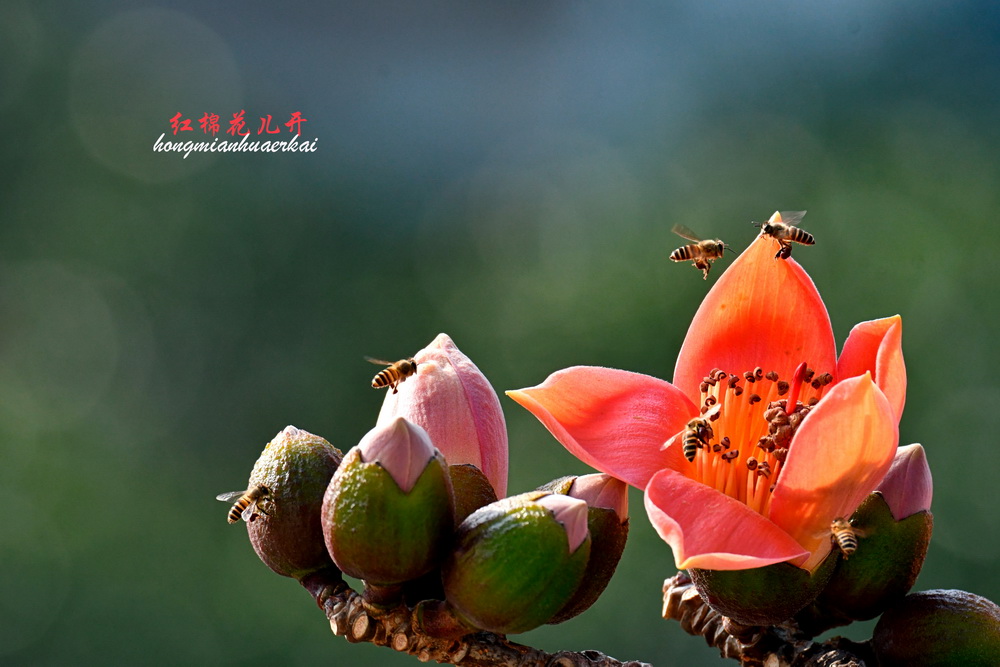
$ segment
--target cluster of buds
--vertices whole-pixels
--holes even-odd
[[[517,633],[572,618],[593,604],[609,582],[623,550],[628,529],[626,484],[605,474],[561,478],[537,490],[507,498],[507,431],[498,397],[479,369],[443,334],[414,356],[415,374],[402,379],[387,395],[375,427],[343,456],[324,440],[289,427],[265,449],[250,481],[267,489],[267,514],[247,523],[256,552],[276,572],[302,580],[311,573],[336,571],[364,581],[364,601],[375,608],[391,609],[403,603],[412,608],[415,625],[431,637],[452,638],[483,630],[501,634]]]

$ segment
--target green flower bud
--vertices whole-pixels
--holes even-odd
[[[625,546],[629,527],[627,506],[628,488],[626,484],[606,474],[591,474],[582,476],[572,476],[560,478],[540,487],[541,490],[549,490],[583,500],[588,504],[588,528],[591,538],[591,554],[580,585],[572,597],[547,623],[560,623],[576,616],[593,605],[606,588],[615,571]]]
[[[443,566],[443,577],[446,599],[462,621],[473,627],[502,634],[525,632],[546,622],[563,607],[580,584],[591,549],[590,537],[587,531],[587,507],[585,502],[560,495],[533,492],[497,501],[476,511],[459,526],[454,550]]]
[[[876,625],[872,642],[880,667],[994,667],[1000,664],[1000,607],[985,598],[960,590],[930,590],[911,594],[885,613]]]
[[[815,599],[829,581],[837,561],[837,553],[832,551],[813,573],[784,562],[756,568],[740,570],[722,570],[690,569],[689,574],[701,597],[714,610],[740,624],[750,626],[766,626],[778,624],[789,619]]]
[[[266,446],[251,472],[248,490],[258,490],[246,522],[251,544],[262,561],[276,573],[301,580],[307,574],[333,566],[322,539],[320,517],[323,494],[342,459],[341,452],[319,436],[288,426]]]
[[[452,489],[446,463],[423,429],[401,417],[369,432],[344,458],[343,463],[331,480],[323,500],[322,526],[330,556],[343,572],[375,586],[392,586],[420,577],[437,566],[447,551],[454,526]]]
[[[455,527],[476,510],[497,500],[496,494],[490,481],[479,468],[471,464],[448,465],[453,488],[455,504]],[[422,601],[429,600],[444,600],[444,594],[440,569],[436,568],[430,572],[415,580],[407,582],[403,588],[403,600],[411,607]]]
[[[812,606],[805,608],[797,619],[801,627],[812,634],[857,620],[866,620],[874,618],[909,592],[916,580],[924,560],[931,536],[933,521],[929,511],[923,509],[897,522],[889,505],[879,491],[869,495],[850,519],[858,544],[857,549],[849,556],[840,559],[828,584]]]

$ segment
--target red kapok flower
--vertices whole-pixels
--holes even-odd
[[[898,441],[898,424],[905,400],[906,377],[901,350],[901,319],[897,316],[858,324],[851,332],[838,360],[828,313],[811,279],[794,259],[774,259],[773,241],[761,236],[719,278],[694,317],[679,354],[672,383],[636,373],[600,367],[574,367],[558,371],[537,386],[507,393],[534,414],[571,453],[595,468],[644,490],[646,510],[657,532],[672,547],[678,569],[742,570],[786,561],[812,572],[831,550],[830,525],[834,518],[848,517],[883,478],[894,457]]]

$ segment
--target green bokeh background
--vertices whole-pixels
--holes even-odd
[[[414,659],[335,638],[304,590],[266,570],[214,495],[242,487],[262,446],[288,423],[312,431],[347,450],[373,425],[383,395],[367,387],[374,371],[362,356],[403,357],[447,331],[500,391],[535,384],[565,365],[596,363],[669,378],[687,323],[728,257],[705,283],[696,270],[667,261],[676,221],[742,248],[755,234],[749,223],[780,209],[809,209],[803,225],[819,242],[795,251],[826,299],[839,343],[857,321],[901,313],[910,386],[900,441],[924,443],[935,476],[935,533],[918,588],[962,588],[1000,601],[1000,512],[996,511],[1000,393],[998,352],[1000,11],[990,2],[687,2],[608,4],[559,2],[253,3],[214,7],[192,2],[31,3],[15,0],[0,5],[0,420],[0,663],[14,665],[415,664]],[[552,650],[590,648],[659,665],[733,665],[659,616],[661,582],[673,572],[672,555],[647,524],[640,493],[632,492],[632,536],[617,575],[596,607],[574,620],[519,636],[520,641]],[[315,154],[153,154],[153,143],[177,111],[195,120],[209,110],[227,119],[243,108],[250,120],[302,111],[304,138],[319,140]],[[510,434],[511,492],[526,490],[559,475],[586,472],[522,409],[503,398]]]

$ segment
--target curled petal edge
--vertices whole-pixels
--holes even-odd
[[[867,371],[871,373],[876,383],[885,395],[893,409],[897,419],[901,417],[905,404],[907,379],[902,350],[902,322],[899,314],[891,317],[862,322],[854,326],[845,343],[837,365],[837,379],[841,380],[862,375]]]

